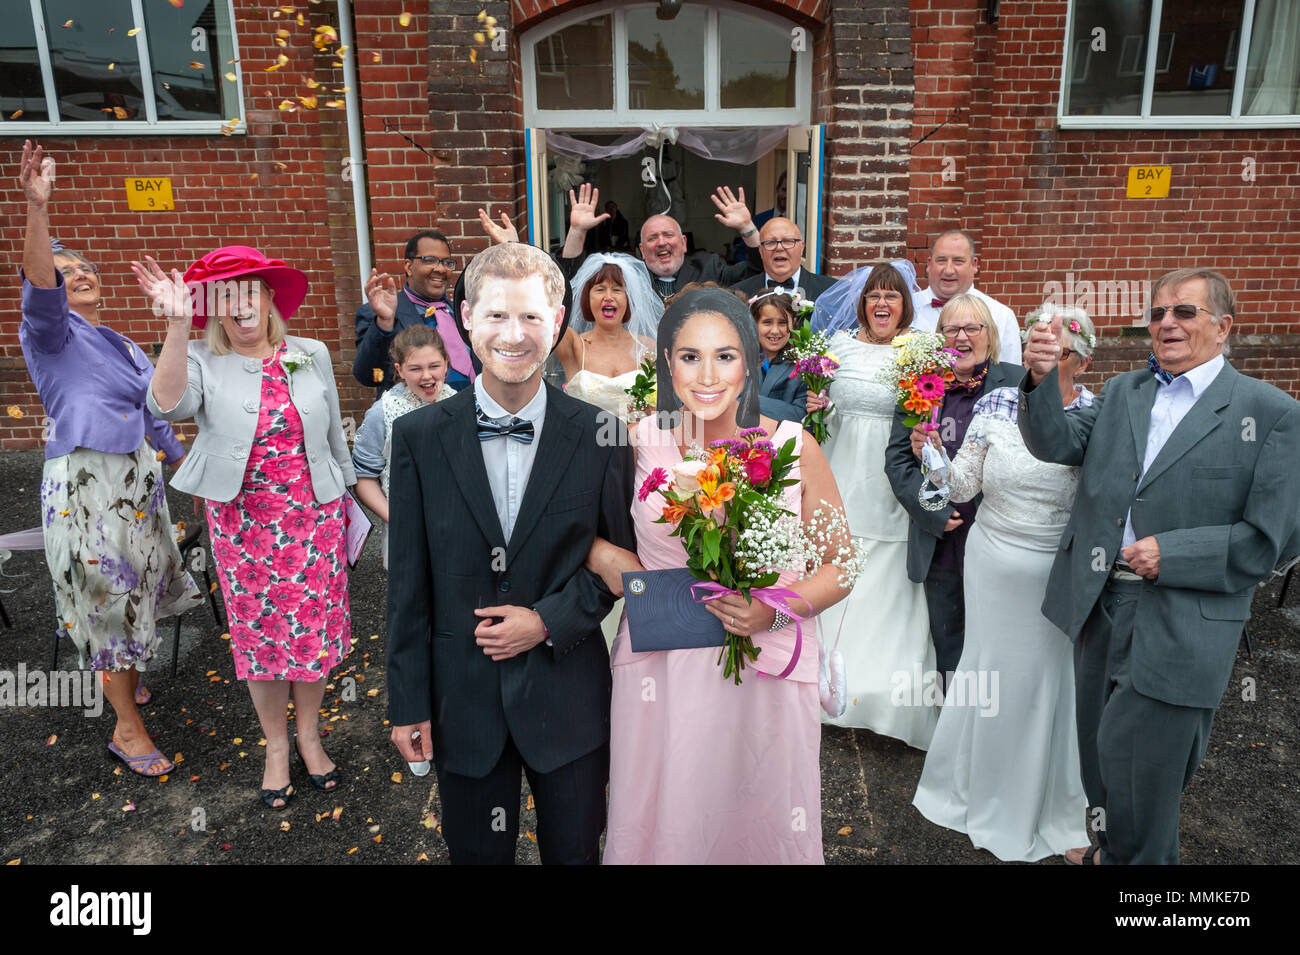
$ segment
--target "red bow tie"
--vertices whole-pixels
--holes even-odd
[[[931,302],[931,306],[935,308],[941,308],[946,304],[946,300],[941,300],[936,298],[932,298]]]

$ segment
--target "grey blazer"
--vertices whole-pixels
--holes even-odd
[[[194,418],[199,431],[184,461],[171,483],[179,490],[217,502],[228,502],[239,494],[257,428],[261,401],[262,361],[232,353],[221,356],[212,355],[205,341],[190,341],[188,352],[188,386],[175,408],[161,410],[150,387],[147,400],[148,408],[155,417],[170,421]],[[348,447],[343,433],[336,382],[327,348],[320,341],[289,336],[286,341],[288,351],[306,353],[311,363],[288,374],[290,397],[301,418],[308,464],[316,500],[321,503],[337,500],[356,479]]]
[[[1180,423],[1145,474],[1141,473],[1157,382],[1149,370],[1133,370],[1110,379],[1092,406],[1063,413],[1055,370],[1038,386],[1027,391],[1028,375],[1022,380],[1019,427],[1029,451],[1042,460],[1082,467],[1077,497],[1049,578],[1042,614],[1075,640],[1098,599],[1121,544],[1128,511],[1138,539],[1154,535],[1160,550],[1159,578],[1142,583],[1130,656],[1133,687],[1143,695],[1175,705],[1216,708],[1227,684],[1255,586],[1274,568],[1293,529],[1300,501],[1300,404],[1272,386],[1225,366]]]

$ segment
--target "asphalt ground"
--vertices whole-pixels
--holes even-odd
[[[296,756],[292,765],[296,796],[284,812],[268,812],[258,798],[262,766],[258,723],[246,688],[234,679],[230,650],[206,605],[183,618],[177,676],[171,676],[173,621],[165,621],[162,649],[145,681],[156,697],[143,711],[163,753],[183,757],[166,781],[140,778],[104,757],[112,729],[111,710],[94,720],[71,708],[0,706],[0,862],[28,864],[148,863],[301,864],[446,863],[448,853],[438,830],[439,803],[434,776],[415,778],[388,741],[385,720],[384,627],[386,578],[374,533],[350,580],[354,650],[333,675],[325,747],[345,774],[341,788],[328,794],[312,789]],[[1181,844],[1184,864],[1294,863],[1300,859],[1300,761],[1296,728],[1300,723],[1300,583],[1297,579],[1284,609],[1276,609],[1280,583],[1273,581],[1257,593],[1251,625],[1253,655],[1241,652],[1216,718],[1208,754],[1182,801]],[[835,864],[986,864],[998,861],[960,834],[928,823],[911,805],[924,754],[867,731],[826,727],[822,743],[822,821],[826,861]],[[4,564],[0,595],[14,625],[0,631],[0,670],[48,669],[55,613],[49,576],[41,551],[17,552]],[[0,452],[0,533],[39,525],[40,451]],[[535,824],[524,783],[517,862],[536,863]],[[193,520],[189,497],[168,490],[173,520]],[[58,666],[75,668],[75,650],[64,641]],[[342,699],[348,676],[355,680],[355,699]]]

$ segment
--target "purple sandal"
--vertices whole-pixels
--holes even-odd
[[[149,753],[134,757],[128,756],[115,742],[111,741],[107,748],[111,757],[115,757],[125,763],[131,771],[148,778],[155,778],[171,772],[175,768],[169,759],[162,755],[156,747]],[[145,771],[154,763],[161,760],[169,764],[167,768],[153,773]]]
[[[153,694],[148,688],[141,683],[137,687],[134,696],[134,701],[137,706],[142,706],[147,705],[153,700]]]

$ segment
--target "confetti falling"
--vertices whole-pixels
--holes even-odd
[[[229,71],[224,74],[225,79],[233,83],[237,81],[238,77],[233,71]]]
[[[399,23],[402,27],[406,27],[410,25],[412,18],[411,13],[404,11],[399,15]]]
[[[265,70],[263,71],[270,72],[279,70],[289,62],[288,56],[284,54],[278,54],[276,63],[263,69]]]
[[[71,28],[74,24],[75,20],[70,19],[61,25],[64,28]]]
[[[139,34],[142,28],[137,27],[127,31],[127,37],[133,37]]]
[[[9,119],[14,120],[19,119],[23,114],[25,110],[19,109],[10,115]]]
[[[15,419],[23,417],[23,412],[16,406],[9,406],[7,409],[7,413],[10,417]]]
[[[184,0],[167,0],[174,8],[179,9],[183,8]]]
[[[57,734],[53,734],[46,740],[46,745],[49,746],[54,745],[58,740]]]

